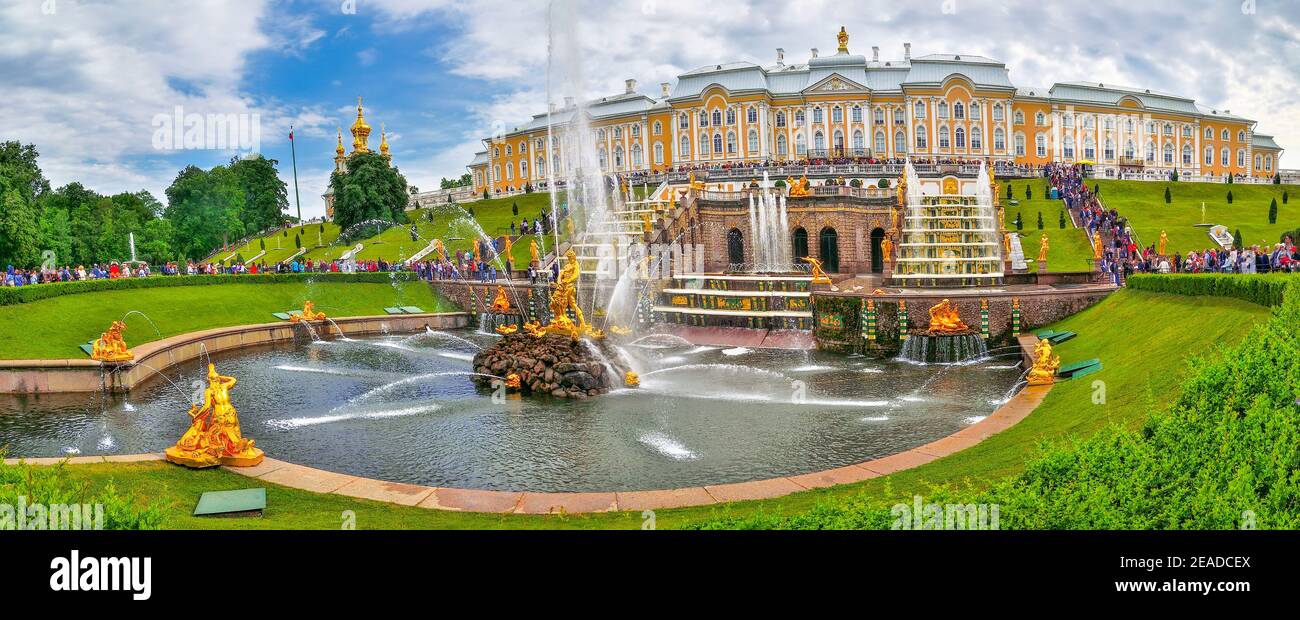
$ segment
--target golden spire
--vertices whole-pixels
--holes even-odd
[[[338,140],[336,149],[336,153],[339,157],[343,157],[345,154],[345,149],[343,144],[341,128],[338,128]]]
[[[371,127],[366,123],[363,115],[362,98],[358,96],[357,113],[357,118],[351,128],[351,132],[354,138],[353,143],[353,153],[366,153],[370,152],[368,145],[368,138],[371,132]]]
[[[391,155],[389,153],[389,146],[387,142],[385,125],[381,122],[381,136],[380,153],[387,159],[391,159]]]
[[[838,53],[848,54],[848,46],[849,36],[844,26],[842,26],[837,38],[839,44]]]

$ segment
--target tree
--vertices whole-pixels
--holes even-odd
[[[296,249],[300,249],[302,248],[302,244],[301,239],[299,234],[295,234],[295,241],[294,239]]]
[[[1166,186],[1164,193],[1164,200],[1166,204],[1170,204],[1172,201],[1172,196],[1170,188]]]
[[[1280,172],[1274,174],[1272,182],[1276,185],[1280,185],[1281,183],[1281,179]]]
[[[1016,227],[1017,231],[1023,230],[1023,222],[1022,215],[1019,211],[1014,222]]]
[[[1233,236],[1233,246],[1239,249],[1244,247],[1244,243],[1242,235],[1239,229],[1235,229]]]
[[[242,219],[245,196],[237,175],[227,167],[218,166],[208,171],[190,165],[180,172],[166,192],[168,203],[163,215],[171,221],[174,231],[173,239],[176,253],[183,258],[201,258],[225,243],[242,237],[247,229]]]
[[[517,202],[513,203],[512,204],[512,213],[514,216],[518,216],[519,212]]]
[[[265,238],[261,238],[263,239],[259,239],[260,249],[264,251],[266,250]]]
[[[1032,186],[1027,184],[1026,189],[1026,200],[1032,200],[1033,198]]]
[[[163,218],[157,218],[147,222],[138,238],[137,249],[142,260],[146,260],[152,264],[161,263],[177,258],[173,248],[173,231],[171,222]]]
[[[355,153],[348,160],[346,170],[342,172],[336,171],[331,177],[331,187],[335,196],[334,209],[334,219],[341,229],[346,230],[359,223],[369,220],[384,220],[396,223],[406,222],[405,208],[408,202],[406,179],[380,155],[373,153]]]
[[[1008,202],[1014,199],[1013,186],[1008,182],[1006,189],[1006,198]]]
[[[73,256],[73,241],[68,212],[56,206],[46,206],[40,212],[40,247],[53,253],[52,259],[56,264],[65,265],[70,265],[79,263]]]
[[[1045,228],[1043,216],[1041,211],[1039,210],[1037,220],[1037,226],[1039,230],[1043,230]]]
[[[1059,229],[1065,229],[1067,225],[1065,212],[1063,209],[1060,211],[1059,222]]]
[[[24,188],[0,174],[0,261],[4,261],[6,265],[14,265],[20,268],[28,268],[38,266],[40,258],[40,230],[36,210],[30,199],[24,196]]]
[[[245,233],[251,233],[268,229],[282,223],[289,208],[287,197],[287,185],[279,178],[277,170],[278,161],[266,158],[260,155],[248,158],[233,158],[228,167],[235,175],[243,195],[244,211],[243,216],[246,226]]]
[[[1233,194],[1231,190],[1229,190],[1226,197],[1226,200],[1228,204],[1232,204],[1233,202]]]
[[[1282,201],[1283,204],[1288,204],[1289,200],[1288,192],[1285,189],[1282,195],[1283,200]]]
[[[1278,204],[1276,198],[1273,198],[1271,202],[1268,214],[1268,220],[1270,225],[1276,224],[1278,212]]]

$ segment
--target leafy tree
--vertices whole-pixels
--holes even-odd
[[[1282,203],[1284,204],[1288,204],[1289,200],[1289,196],[1287,191],[1285,189],[1282,195]]]
[[[408,203],[406,179],[380,155],[373,153],[356,153],[349,158],[346,171],[332,173],[331,186],[335,197],[334,210],[334,220],[344,231],[360,222],[376,219],[399,223],[406,222],[405,208]]]
[[[1233,193],[1229,190],[1226,197],[1226,200],[1228,204],[1232,204],[1233,202]]]
[[[260,249],[264,251],[266,250],[265,238],[261,238],[263,239],[259,239]]]
[[[892,184],[889,179],[881,179],[879,182],[878,187],[882,189],[888,189]]]
[[[1271,202],[1268,214],[1268,220],[1270,225],[1276,224],[1277,220],[1278,210],[1278,204],[1276,198],[1273,198]]]
[[[301,235],[295,234],[295,247],[296,249],[300,249],[302,248],[302,244],[300,236]]]
[[[40,248],[53,252],[54,261],[60,265],[73,265],[80,262],[73,256],[73,240],[68,212],[61,208],[48,205],[40,211]]]
[[[1065,211],[1061,209],[1059,219],[1059,229],[1065,229],[1067,225]]]
[[[1023,230],[1023,222],[1022,215],[1019,211],[1014,222],[1016,227],[1017,231]]]
[[[513,203],[512,204],[512,213],[514,216],[518,216],[519,212],[517,202]]]
[[[1166,186],[1164,193],[1164,200],[1166,204],[1170,204],[1172,201],[1172,196],[1170,188]]]
[[[40,257],[40,230],[36,210],[30,199],[24,196],[24,189],[21,182],[16,183],[0,174],[0,260],[18,267],[33,267],[38,264]]]
[[[1014,199],[1014,195],[1013,186],[1008,182],[1006,189],[1006,199],[1009,201]]]
[[[1244,248],[1244,244],[1243,237],[1240,230],[1236,229],[1233,235],[1233,246],[1239,249]]]
[[[236,176],[243,195],[244,210],[243,217],[246,224],[245,233],[251,233],[267,229],[282,223],[289,208],[287,197],[287,185],[279,178],[277,170],[278,161],[266,158],[260,155],[249,158],[232,158],[229,168]]]
[[[1032,200],[1033,198],[1032,186],[1027,184],[1026,189],[1026,200]]]
[[[1039,230],[1043,230],[1045,228],[1043,216],[1041,211],[1039,210],[1037,220],[1037,226]]]
[[[154,264],[165,262],[177,258],[173,248],[173,231],[171,222],[163,218],[157,218],[149,221],[144,225],[142,233],[138,237],[138,250],[142,259]]]
[[[205,171],[194,166],[190,166],[181,171],[166,192],[168,204],[164,214],[172,223],[177,254],[186,258],[200,258],[229,241],[241,238],[246,230],[242,217],[245,196],[236,174],[228,168],[221,166]]]

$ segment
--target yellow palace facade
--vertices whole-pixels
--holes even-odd
[[[1175,170],[1183,179],[1224,180],[1229,174],[1239,180],[1270,179],[1278,172],[1282,149],[1270,136],[1256,132],[1256,122],[1176,95],[1099,83],[1070,82],[1042,88],[1013,85],[1005,64],[980,56],[937,54],[914,57],[906,43],[902,60],[882,61],[877,47],[869,58],[849,52],[849,34],[841,28],[837,53],[824,55],[814,48],[807,63],[788,64],[781,49],[771,67],[744,62],[706,66],[678,76],[676,84],[662,83],[657,98],[636,92],[636,80],[627,80],[625,92],[577,106],[571,98],[515,128],[483,141],[484,148],[469,166],[476,192],[507,193],[546,186],[552,167],[563,179],[566,148],[572,148],[576,126],[588,126],[597,164],[607,173],[623,174],[750,163],[903,158],[977,160],[1039,166],[1052,162],[1093,164],[1098,177],[1167,179]]]

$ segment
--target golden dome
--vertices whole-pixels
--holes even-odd
[[[338,128],[338,140],[336,150],[336,154],[341,157],[345,155],[345,148],[343,142],[341,128]]]
[[[368,145],[368,138],[371,132],[371,128],[365,121],[363,114],[362,99],[358,96],[357,113],[357,118],[351,128],[351,132],[354,138],[353,145],[353,153],[366,153],[370,152]]]
[[[389,155],[389,146],[386,139],[386,130],[384,124],[381,123],[381,136],[380,153],[386,157],[390,156]]]

